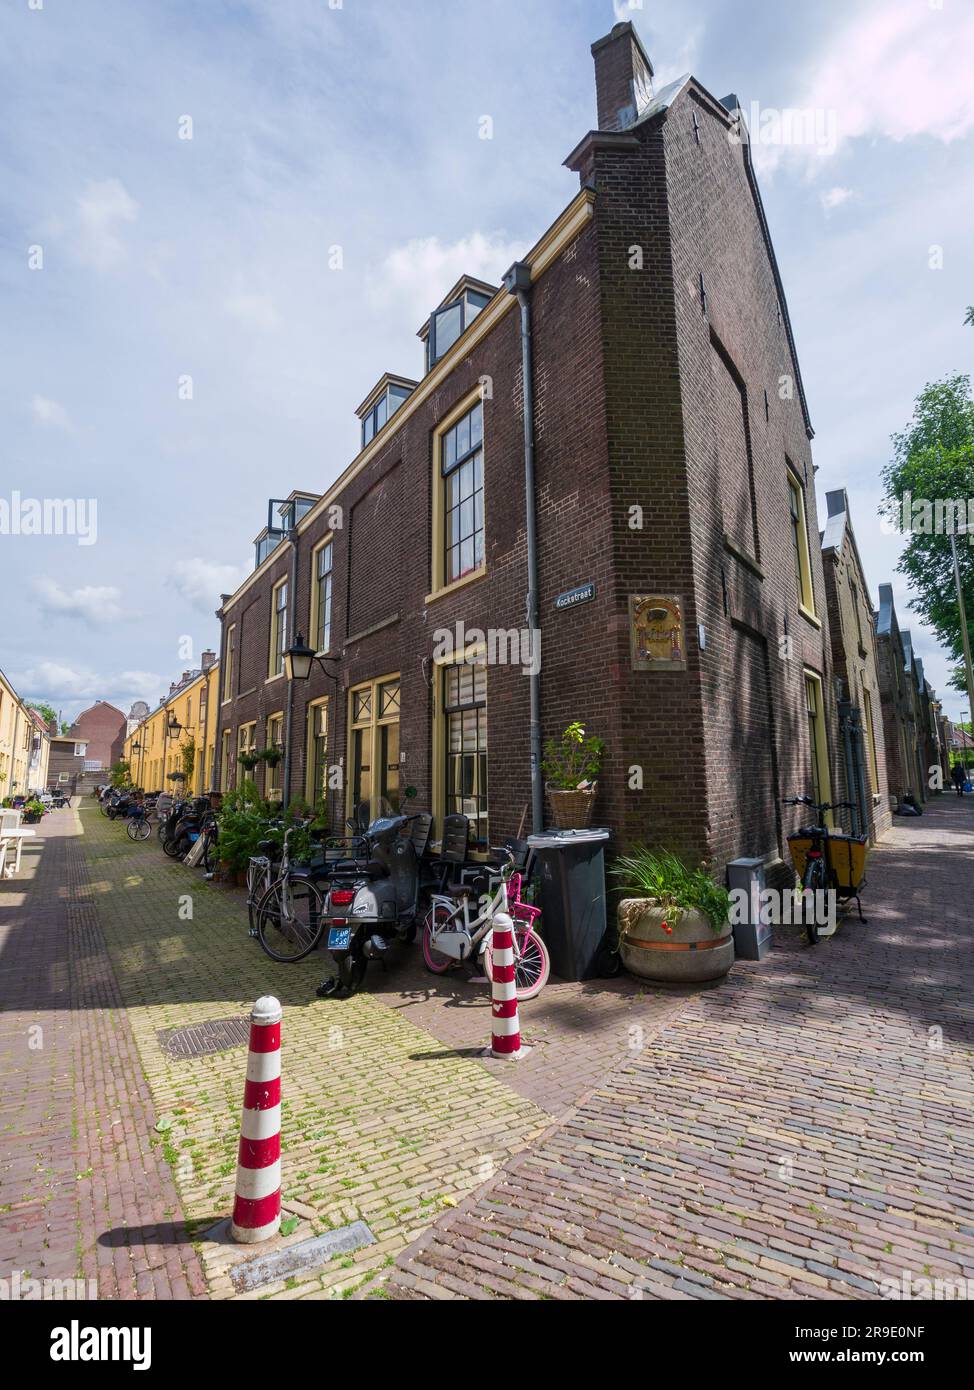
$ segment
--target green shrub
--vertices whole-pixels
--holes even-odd
[[[677,919],[686,912],[695,909],[707,916],[715,932],[719,932],[726,926],[730,905],[730,895],[725,887],[717,883],[706,865],[689,868],[673,851],[655,850],[642,846],[616,860],[610,872],[622,882],[620,886],[623,892],[638,898],[650,898],[673,913]]]

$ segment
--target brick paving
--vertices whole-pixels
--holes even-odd
[[[377,1243],[298,1278],[271,1283],[240,1297],[317,1298],[346,1294],[386,1267],[441,1211],[456,1203],[547,1127],[549,1114],[460,1052],[438,1048],[435,1038],[366,992],[348,1001],[318,1001],[313,994],[323,969],[321,958],[290,965],[274,964],[248,936],[243,894],[205,883],[201,875],[165,858],[154,838],[135,845],[93,807],[82,812],[90,890],[156,1113],[169,1126],[162,1141],[213,1297],[235,1297],[229,1266],[252,1253],[207,1234],[232,1208],[246,1048],[193,1058],[171,1056],[159,1038],[175,1028],[247,1014],[257,996],[274,992],[285,1006],[282,1038],[284,1203],[301,1218],[297,1230],[275,1244],[287,1245],[361,1218],[374,1233]],[[431,1065],[431,1051],[445,1053]]]
[[[188,1298],[206,1291],[200,1264],[181,1223],[180,1205],[170,1169],[152,1138],[156,1116],[87,886],[78,814],[65,810],[44,818],[37,838],[27,842],[18,878],[0,880],[0,1209],[0,1277],[84,1281],[76,1290],[83,1296]]]
[[[538,1143],[440,1220],[400,1257],[383,1293],[395,1298],[875,1299],[892,1290],[883,1280],[974,1280],[974,1131],[972,1125],[974,1026],[974,802],[944,797],[919,820],[900,821],[870,862],[866,926],[849,917],[833,939],[809,949],[795,931],[781,930],[768,961],[737,964],[725,985],[692,998]]]

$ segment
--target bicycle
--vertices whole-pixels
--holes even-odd
[[[852,882],[852,861],[850,849],[850,881],[842,885],[835,870],[830,847],[839,842],[851,841],[851,837],[834,834],[825,823],[825,815],[831,811],[846,809],[852,811],[856,809],[850,802],[830,803],[816,803],[808,796],[783,799],[783,805],[808,807],[818,813],[818,824],[800,829],[795,835],[788,837],[793,859],[802,882],[802,894],[805,906],[805,933],[810,945],[818,944],[819,926],[816,916],[816,903],[822,900],[817,895],[832,891],[840,901],[855,897],[859,911],[860,920],[865,922],[857,890],[866,882],[861,878]],[[801,850],[796,850],[795,842],[800,842],[804,853],[803,867],[799,868]]]
[[[489,982],[493,979],[491,940],[494,918],[499,913],[511,914],[513,925],[515,988],[518,1000],[530,1000],[537,996],[549,978],[550,961],[545,943],[533,928],[537,910],[520,903],[520,881],[515,890],[517,899],[512,908],[509,904],[509,886],[515,874],[515,857],[508,848],[492,851],[506,857],[501,865],[485,865],[466,881],[430,894],[431,905],[425,917],[422,942],[424,962],[430,972],[441,976],[460,963],[482,956],[484,972]],[[471,900],[476,894],[478,899],[477,913],[471,917]],[[512,911],[521,908],[521,915],[514,917]]]
[[[142,842],[148,839],[151,833],[151,826],[149,822],[147,809],[144,805],[138,804],[128,817],[126,829],[128,836],[134,841]]]
[[[280,963],[295,963],[310,954],[320,944],[325,924],[325,900],[312,878],[313,870],[291,867],[289,842],[292,834],[305,828],[305,824],[296,824],[285,832],[278,876],[270,885],[255,907],[257,935],[263,949],[270,958]]]
[[[276,848],[272,841],[266,839],[258,843],[258,854],[250,857],[247,867],[247,891],[248,931],[250,937],[257,938],[256,907],[259,901],[274,883],[275,875],[272,853]],[[280,822],[270,822],[265,825],[265,832],[280,829]]]

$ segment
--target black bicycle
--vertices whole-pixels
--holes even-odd
[[[831,811],[856,809],[851,803],[816,803],[808,796],[783,799],[783,805],[808,807],[817,813],[817,823],[803,828],[788,838],[793,861],[802,883],[805,931],[809,944],[814,945],[819,941],[818,905],[823,899],[817,895],[833,891],[838,899],[855,895],[858,903],[858,894],[850,892],[849,883],[842,884],[835,870],[830,846],[841,840],[843,844],[853,838],[833,833],[825,822],[826,815]]]

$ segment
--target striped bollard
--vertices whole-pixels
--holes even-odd
[[[492,1057],[513,1060],[519,1060],[528,1049],[522,1049],[515,979],[513,921],[506,912],[497,912],[494,917],[492,925],[490,960],[492,1011],[492,1035],[490,1053]]]
[[[271,995],[257,1000],[252,1012],[231,1234],[240,1243],[258,1243],[277,1233],[281,1219],[281,1186],[280,1131],[281,1127],[280,1032],[283,1006]]]

